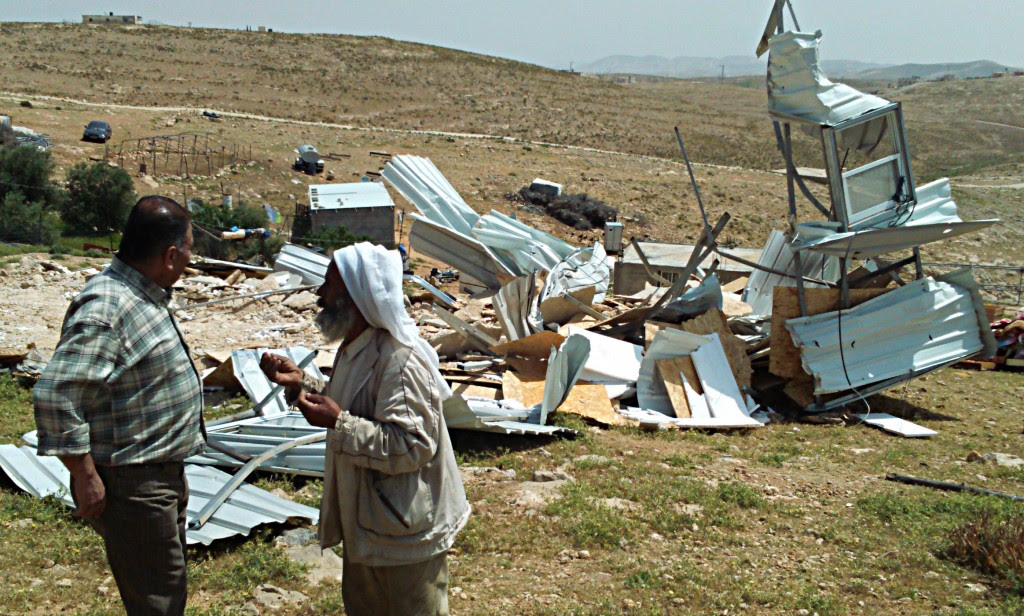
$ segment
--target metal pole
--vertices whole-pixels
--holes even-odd
[[[705,229],[706,230],[710,229],[710,226],[695,177],[678,127],[675,127],[674,131],[681,149],[682,153],[697,200]]]

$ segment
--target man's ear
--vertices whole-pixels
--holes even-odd
[[[161,255],[161,267],[164,269],[173,269],[176,257],[179,251],[176,245],[170,244]]]

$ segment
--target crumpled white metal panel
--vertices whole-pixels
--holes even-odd
[[[844,84],[831,82],[819,66],[818,47],[822,32],[818,31],[814,33],[786,32],[769,38],[769,56],[768,79],[769,109],[808,120],[821,125],[833,125],[890,104],[887,100],[861,92]]]
[[[473,238],[444,225],[414,213],[410,215],[414,222],[409,236],[411,246],[430,257],[451,265],[463,274],[489,288],[496,289],[500,287],[499,275],[517,275],[506,266],[485,246]]]
[[[847,391],[903,375],[943,365],[971,356],[985,348],[985,337],[992,337],[987,324],[983,327],[977,308],[977,289],[969,273],[956,272],[945,279],[961,283],[923,278],[849,309],[787,320],[785,324],[801,354],[804,370],[813,376],[816,394]]]
[[[186,530],[186,543],[208,545],[214,541],[237,535],[247,535],[257,526],[273,522],[282,523],[293,518],[301,518],[315,525],[319,520],[319,513],[316,509],[281,498],[247,483],[237,489],[202,528]],[[25,446],[0,445],[0,467],[18,487],[36,497],[55,496],[68,506],[73,507],[74,503],[70,493],[70,473],[56,457],[38,456],[33,448]],[[187,464],[185,470],[190,492],[187,514],[191,520],[230,478],[228,474],[209,467]]]
[[[494,210],[483,216],[476,214],[428,158],[403,155],[393,158],[381,174],[420,211],[411,215],[416,222],[410,234],[410,242],[416,249],[457,269],[490,289],[497,289],[501,286],[498,280],[498,273],[520,276],[537,271],[551,271],[576,255],[579,249],[550,235]],[[576,269],[591,264],[578,259],[565,267]],[[605,278],[610,279],[610,265],[604,259],[601,263],[605,269]],[[607,289],[606,283],[599,293]]]

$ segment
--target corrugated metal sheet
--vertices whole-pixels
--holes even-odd
[[[312,433],[323,432],[324,428],[309,425],[300,413],[290,412],[273,416],[249,418],[208,428],[208,440],[249,456],[256,456],[278,445]],[[297,447],[276,456],[259,465],[261,470],[312,476],[324,476],[325,443],[320,442]],[[186,461],[190,463],[235,468],[240,467],[243,463],[212,448],[208,448],[203,454],[191,457]]]
[[[844,392],[902,376],[910,378],[916,373],[972,356],[993,342],[983,311],[979,316],[980,297],[970,272],[960,271],[941,279],[923,278],[847,310],[791,319],[785,322],[796,346],[800,349],[804,370],[813,376],[816,393]]]
[[[293,273],[301,277],[306,284],[314,284],[319,285],[323,284],[327,269],[330,263],[330,258],[324,255],[297,245],[288,243],[283,246],[275,261],[274,271],[285,271]]]
[[[312,351],[302,346],[296,346],[285,348],[263,348],[234,350],[231,354],[233,374],[254,404],[261,402],[275,389],[275,384],[270,381],[259,367],[262,354],[266,352],[287,357],[298,365],[307,360]],[[284,390],[278,392],[275,398],[265,403],[263,409],[257,409],[261,415],[271,416],[286,413],[289,407],[285,399]],[[309,361],[303,370],[313,377],[322,380],[326,379],[314,362]]]
[[[861,92],[847,85],[830,81],[819,66],[818,46],[821,35],[820,31],[815,33],[785,32],[769,39],[768,91],[770,110],[824,125],[833,125],[890,104],[887,100]]]
[[[999,222],[998,218],[969,222],[926,224],[869,229],[846,233],[836,233],[821,239],[793,243],[793,248],[802,252],[802,258],[811,257],[815,254],[840,258],[845,256],[850,258],[867,259],[938,241],[946,240],[961,235],[978,231]]]
[[[393,207],[394,203],[386,188],[382,184],[371,182],[357,182],[355,183],[326,184],[310,185],[308,189],[309,204],[312,209],[365,208],[380,207]]]
[[[251,485],[245,484],[236,490],[201,529],[185,531],[188,544],[209,544],[217,540],[238,535],[246,535],[259,525],[276,522],[281,523],[293,518],[300,518],[315,524],[319,522],[319,513],[316,509],[284,499]],[[38,456],[33,448],[10,445],[0,445],[0,467],[18,487],[38,498],[53,495],[69,506],[74,506],[70,493],[70,473],[56,457]],[[188,518],[192,519],[232,476],[209,467],[187,464],[185,470],[189,485],[190,497],[187,509]]]
[[[752,270],[742,296],[743,301],[752,307],[752,315],[771,315],[773,288],[777,286],[796,287],[796,279],[780,276],[760,270]],[[773,229],[758,261],[759,265],[796,275],[796,265],[793,259],[794,252],[787,242],[784,234]],[[811,253],[801,255],[801,267],[803,275],[831,282],[839,279],[839,268],[836,260]],[[820,286],[812,283],[806,283],[809,287]]]
[[[412,216],[415,222],[409,236],[412,246],[430,256],[452,266],[490,289],[496,290],[501,286],[496,277],[499,272],[520,276],[539,270],[551,271],[578,252],[577,248],[542,231],[535,229],[497,211],[481,216],[474,212],[429,159],[405,155],[394,157],[381,174],[390,183],[420,211]],[[593,260],[589,253],[570,265],[576,268],[587,265]],[[605,263],[605,279],[609,278],[610,264]]]
[[[515,275],[497,260],[488,248],[472,238],[457,231],[412,213],[414,222],[410,231],[410,244],[416,249],[430,257],[451,265],[460,272],[488,288],[495,289],[500,287],[499,275]]]

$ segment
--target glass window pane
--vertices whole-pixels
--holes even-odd
[[[897,188],[897,180],[900,175],[898,160],[894,158],[869,168],[861,167],[845,174],[847,192],[846,197],[849,215],[851,220],[855,220],[858,214],[892,200]]]

